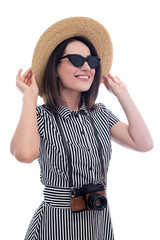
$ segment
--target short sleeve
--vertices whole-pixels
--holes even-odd
[[[100,103],[100,107],[102,111],[105,118],[107,119],[109,128],[110,129],[117,123],[120,121],[118,117],[117,117],[112,113],[113,112],[106,108],[106,106],[102,103]]]
[[[116,123],[120,121],[110,110],[108,110],[109,112],[109,122],[108,120],[109,124],[109,128],[111,129]]]
[[[43,132],[44,134],[44,118],[41,107],[39,106],[37,106],[36,109],[37,119],[38,131],[41,139],[43,139],[44,135]]]

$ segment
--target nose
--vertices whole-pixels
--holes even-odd
[[[81,68],[81,70],[89,70],[90,68],[90,67],[87,61],[85,61]]]

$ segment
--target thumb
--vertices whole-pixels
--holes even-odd
[[[35,75],[37,74],[33,73],[31,77],[31,83],[33,84],[37,84],[36,82],[36,78]]]
[[[32,76],[33,81],[36,81],[35,76],[37,74],[33,73]]]
[[[103,78],[103,83],[108,90],[109,90],[108,87],[108,82],[107,75],[104,75]]]
[[[103,76],[105,82],[106,82],[108,86],[111,86],[113,83],[113,81],[106,75]]]
[[[105,86],[108,90],[110,92],[112,92],[111,87],[112,83],[113,84],[111,79],[106,75],[103,76],[104,81],[103,82]]]

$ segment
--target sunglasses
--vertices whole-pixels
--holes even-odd
[[[99,64],[101,59],[95,56],[89,56],[86,58],[80,55],[76,54],[70,54],[66,55],[62,57],[61,58],[61,59],[66,58],[68,58],[71,63],[76,67],[80,67],[83,66],[83,65],[86,61],[90,67],[90,68],[94,68],[98,67]]]

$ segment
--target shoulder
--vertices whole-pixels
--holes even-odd
[[[43,117],[46,117],[49,116],[47,117],[52,116],[54,115],[49,111],[49,108],[45,105],[40,105],[36,107],[36,111],[37,115],[39,115]]]
[[[118,122],[120,121],[118,117],[112,113],[112,111],[110,109],[106,108],[105,104],[101,103],[97,103],[96,105],[95,103],[95,106],[93,110],[90,110],[90,112],[91,116],[97,120],[97,119],[101,120],[105,123],[108,123],[109,128],[111,129],[113,125],[114,125]]]
[[[45,105],[40,105],[36,107],[36,109],[37,119],[38,123],[42,124],[43,122],[44,127],[48,125],[47,124],[54,126],[55,124],[55,119],[54,114],[50,112],[49,108]]]
[[[96,103],[92,109],[90,111],[91,114],[105,114],[109,116],[112,112],[110,112],[112,111],[107,108],[106,107],[104,103]]]
[[[50,136],[51,132],[55,127],[55,119],[54,114],[49,111],[49,107],[48,109],[45,105],[40,105],[36,107],[37,118],[38,130],[41,138],[44,139],[48,139]]]

